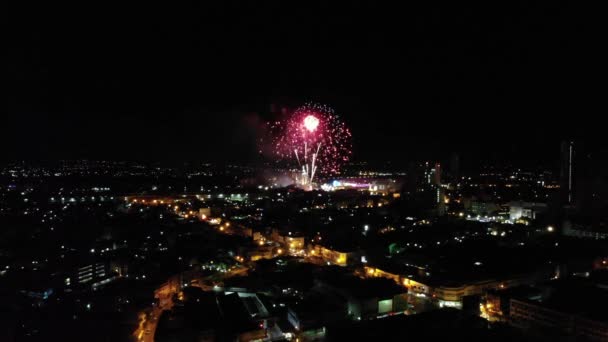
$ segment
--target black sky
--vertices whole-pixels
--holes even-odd
[[[288,2],[216,2],[202,1],[179,5],[131,5],[87,4],[64,6],[54,3],[41,7],[9,8],[6,72],[6,113],[2,119],[2,160],[27,159],[32,160],[74,158],[107,159],[248,161],[255,158],[256,125],[268,117],[270,103],[293,105],[312,100],[332,105],[354,130],[356,159],[374,161],[442,158],[456,151],[475,159],[553,162],[557,158],[560,139],[577,137],[606,148],[598,115],[603,107],[597,82],[601,78],[600,57],[593,10],[573,1],[531,1],[471,4],[457,2],[409,3],[397,7],[393,2],[350,2],[335,5],[326,1]]]

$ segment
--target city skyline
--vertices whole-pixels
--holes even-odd
[[[83,117],[66,115],[54,115],[3,117],[8,131],[0,137],[0,141],[6,149],[0,161],[5,163],[13,161],[49,161],[69,159],[154,161],[167,162],[214,162],[227,163],[234,162],[255,163],[263,161],[257,148],[258,141],[263,135],[265,121],[276,116],[271,114],[269,105],[266,113],[235,113],[219,114],[209,118],[194,114],[189,114],[176,122],[174,118],[148,117],[144,115],[104,116]],[[585,146],[586,150],[598,156],[605,156],[608,151],[608,146],[602,138],[600,126],[587,129],[573,127],[567,130],[546,132],[531,128],[520,128],[516,137],[505,131],[484,131],[483,126],[453,129],[429,124],[424,127],[425,134],[407,126],[394,125],[395,121],[382,122],[340,113],[353,132],[353,161],[378,163],[390,162],[402,167],[413,161],[425,159],[447,161],[454,152],[469,160],[466,167],[475,168],[484,163],[502,163],[530,167],[539,163],[544,167],[558,168],[560,158],[560,144],[566,140],[576,141]],[[206,151],[197,154],[192,148]],[[33,121],[38,123],[34,126],[27,124]],[[229,143],[218,145],[222,140]]]

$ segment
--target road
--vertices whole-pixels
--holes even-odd
[[[172,307],[168,306],[164,308],[154,306],[148,314],[143,314],[143,317],[138,328],[135,332],[134,335],[137,341],[146,342],[154,342],[154,337],[156,329],[157,329],[158,321],[163,310],[168,310]]]

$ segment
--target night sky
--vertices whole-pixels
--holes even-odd
[[[1,117],[2,161],[72,159],[253,161],[257,158],[255,142],[263,122],[271,117],[270,104],[292,106],[315,100],[333,106],[353,130],[356,160],[401,162],[414,159],[445,158],[455,151],[471,162],[481,160],[556,164],[561,138],[583,138],[591,148],[607,149],[598,115],[604,112],[599,89],[599,41],[589,9],[575,2],[529,1],[489,4],[409,2],[403,6],[372,1],[328,5],[327,1],[263,2],[202,1],[181,6],[165,3],[162,7],[100,4],[62,6],[53,2],[42,7],[10,8],[5,67],[6,114]]]

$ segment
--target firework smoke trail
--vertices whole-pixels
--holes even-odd
[[[341,166],[351,158],[351,132],[330,107],[316,104],[306,104],[293,112],[270,125],[274,148],[274,153],[282,159],[295,159],[302,172],[301,186],[312,187],[316,175],[330,175],[339,173]]]

